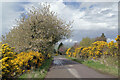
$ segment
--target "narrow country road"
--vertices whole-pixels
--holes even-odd
[[[89,68],[86,66],[82,64],[72,61],[60,56],[55,56],[54,59],[52,67],[51,67],[49,72],[48,73],[46,77],[46,79],[49,78],[116,78],[114,76],[103,74],[98,72],[93,69]]]

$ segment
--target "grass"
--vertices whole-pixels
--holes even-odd
[[[71,60],[74,61],[78,62],[82,64],[84,61],[85,60],[75,58],[73,57],[66,57],[66,58]]]
[[[105,64],[101,64],[100,62],[95,62],[91,60],[90,61],[86,61],[82,63],[89,67],[99,71],[103,73],[107,73],[115,76],[118,76],[118,69],[114,67],[110,66],[106,66]]]
[[[96,61],[96,62],[92,60],[86,60],[86,61],[79,59],[68,57],[65,58],[78,62],[87,66],[91,68],[95,69],[95,70],[105,74],[109,74],[113,75],[117,77],[118,75],[118,69],[115,67],[111,66],[107,66],[104,64],[99,63],[101,62]]]
[[[53,58],[49,58],[51,59],[47,59],[40,68],[39,68],[35,70],[36,69],[31,70],[28,74],[28,72],[21,75],[19,78],[37,78],[35,79],[40,78],[38,79],[42,78],[40,79],[43,80],[45,77],[49,69],[52,62]]]

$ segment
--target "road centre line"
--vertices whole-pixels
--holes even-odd
[[[62,64],[58,58],[59,63],[67,69],[75,78],[80,78],[80,77],[77,71],[75,70],[77,69],[69,68],[67,67]],[[72,64],[72,66],[73,66],[73,65]]]

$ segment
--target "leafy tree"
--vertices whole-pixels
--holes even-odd
[[[95,42],[98,41],[103,41],[107,42],[107,38],[105,36],[103,32],[101,36],[102,37],[99,37],[95,38]]]
[[[38,52],[46,51],[47,54],[47,51],[52,51],[55,44],[60,40],[64,38],[68,38],[70,35],[71,29],[70,31],[71,26],[71,22],[68,23],[59,18],[58,18],[56,13],[52,11],[50,11],[50,5],[46,4],[41,5],[41,3],[39,7],[34,7],[26,13],[22,14],[21,18],[18,20],[17,21],[17,26],[14,27],[9,33],[2,37],[2,41],[3,43],[7,43],[11,46],[14,46],[18,52],[30,50],[40,51]]]
[[[88,37],[84,38],[83,38],[81,42],[80,40],[80,46],[85,47],[87,47],[91,45],[94,41],[95,40]]]

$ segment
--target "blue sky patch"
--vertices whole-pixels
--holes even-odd
[[[25,11],[24,6],[22,5],[29,4],[28,2],[16,2],[15,1],[14,6],[12,6],[14,11],[15,10],[17,12],[21,11]]]
[[[94,5],[92,5],[88,8],[93,8],[97,6],[95,3]]]
[[[81,2],[63,2],[64,4],[70,7],[75,8],[79,8],[81,4]]]
[[[80,11],[84,11],[88,8],[84,7],[80,9]]]
[[[116,9],[119,6],[113,5],[117,3],[112,4],[108,3],[91,3],[83,2],[85,4],[82,4],[82,2],[63,2],[61,0],[60,4],[57,4],[53,2],[53,5],[51,5],[53,9],[51,9],[59,14],[60,14],[60,16],[58,15],[61,19],[63,17],[64,17],[66,21],[74,21],[73,29],[75,29],[75,33],[71,34],[76,36],[72,37],[74,38],[71,37],[72,40],[79,41],[82,39],[82,35],[84,37],[90,36],[88,37],[93,37],[100,36],[103,32],[105,33],[107,38],[114,39],[116,36],[118,29],[116,27],[118,26],[117,23],[118,19],[117,21],[118,14],[117,16],[117,11],[115,12],[112,11]],[[23,13],[27,13],[27,10],[24,9],[32,7],[28,7],[34,3],[35,2],[3,2],[2,5],[2,17],[1,15],[2,21],[2,27],[3,27],[1,32],[3,33],[1,34],[8,33],[9,29],[13,28],[12,27],[12,25],[17,25],[13,22],[14,20],[15,19],[19,19],[21,17],[20,13],[25,12]],[[107,34],[107,30],[110,30],[110,29],[112,30],[108,33]],[[22,15],[25,15],[27,19],[29,17],[25,14]],[[101,14],[97,14],[96,12],[101,12]],[[104,8],[109,8],[106,10],[104,10]],[[110,14],[110,15],[107,13],[112,13],[113,15]],[[33,6],[37,6],[35,3]],[[110,26],[109,29],[106,27],[109,26]],[[93,34],[97,32],[99,34]],[[94,30],[95,31],[90,31],[90,30]],[[61,13],[63,16],[61,17]],[[113,27],[111,26],[112,24],[113,26]],[[102,30],[106,29],[105,30],[105,31]],[[115,34],[112,33],[115,32]],[[64,11],[63,9],[64,7]],[[80,16],[80,20],[79,18]],[[115,29],[114,27],[115,26]],[[79,36],[81,37],[78,37]]]

